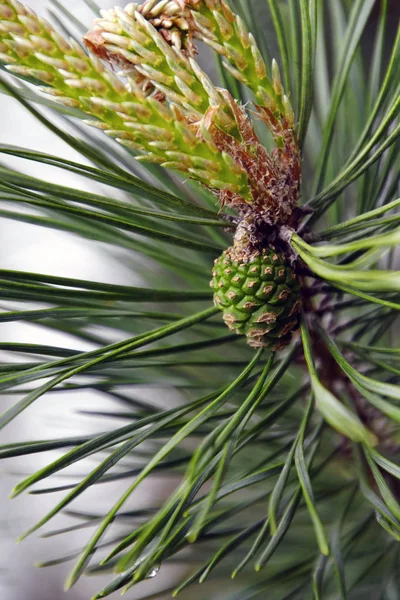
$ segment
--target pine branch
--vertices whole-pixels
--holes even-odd
[[[9,74],[0,88],[90,162],[93,166],[17,146],[0,145],[1,154],[78,176],[88,185],[102,183],[102,194],[55,184],[2,164],[0,172],[1,217],[66,232],[100,243],[103,251],[128,258],[142,284],[118,285],[72,277],[4,268],[0,271],[1,323],[33,323],[43,331],[67,334],[65,343],[2,342],[0,388],[17,401],[0,417],[0,427],[32,410],[45,394],[94,393],[106,397],[108,407],[94,410],[82,403],[80,418],[117,420],[94,433],[15,442],[0,447],[0,459],[60,450],[15,487],[13,494],[64,494],[26,535],[34,533],[63,512],[75,520],[71,526],[44,532],[45,538],[95,527],[83,547],[43,562],[42,566],[76,561],[67,584],[72,585],[84,574],[117,573],[94,598],[102,598],[155,576],[164,565],[178,561],[190,570],[185,579],[156,594],[193,595],[187,588],[199,579],[208,598],[233,575],[240,589],[228,599],[274,596],[281,599],[367,596],[385,599],[398,585],[397,568],[400,533],[399,406],[400,394],[396,320],[400,306],[400,279],[394,263],[399,242],[398,185],[399,33],[389,40],[387,2],[381,5],[371,70],[362,51],[374,2],[355,2],[348,14],[346,2],[255,2],[216,0],[149,0],[99,12],[92,0],[85,0],[97,18],[85,41],[88,53],[68,37],[69,24],[86,31],[64,6],[53,0],[64,34],[15,0],[0,0],[0,61]],[[117,482],[126,486],[107,510],[79,511],[82,495],[106,482],[113,491]],[[142,508],[124,506],[134,492],[156,475],[165,481],[163,500]],[[198,65],[196,41],[204,41],[226,67],[218,82]],[[43,103],[63,115],[59,126],[33,104]],[[162,169],[173,169],[203,187],[174,181]],[[52,482],[69,468],[71,479]],[[269,72],[272,47],[280,50]],[[248,567],[261,571],[254,582]],[[144,165],[132,168],[135,155]],[[254,96],[255,112],[246,102]],[[111,144],[102,131],[121,145]],[[283,65],[283,85],[277,63]]]

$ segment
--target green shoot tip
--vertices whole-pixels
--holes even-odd
[[[70,590],[73,587],[77,580],[76,575],[75,577],[74,573],[71,573],[67,578],[64,584],[64,591],[66,592]]]
[[[187,540],[189,544],[193,544],[197,541],[198,535],[197,531],[192,533],[189,533],[186,537]]]
[[[30,535],[32,531],[30,530],[29,530],[25,532],[18,537],[17,536],[16,543],[19,543],[23,541]]]
[[[22,490],[20,490],[19,491],[18,486],[15,486],[11,492],[9,496],[10,501],[11,500],[15,498],[20,494]]]

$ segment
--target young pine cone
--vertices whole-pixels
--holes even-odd
[[[210,284],[214,291],[214,304],[223,311],[223,319],[230,329],[247,336],[248,344],[253,347],[265,347],[274,350],[282,349],[290,342],[293,331],[298,327],[301,304],[300,293],[300,281],[284,255],[270,248],[262,249],[244,257],[234,246],[227,250],[215,261],[212,280]]]

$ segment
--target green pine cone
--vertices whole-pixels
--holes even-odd
[[[267,249],[254,253],[245,259],[238,260],[235,249],[231,246],[214,263],[213,278],[210,284],[214,291],[214,304],[223,311],[223,318],[228,328],[240,334],[246,335],[249,345],[257,348],[264,347],[278,350],[284,347],[290,342],[292,333],[298,326],[301,305],[300,282],[293,269],[283,255],[272,249]]]

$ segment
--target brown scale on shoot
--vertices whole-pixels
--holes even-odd
[[[269,154],[256,135],[254,128],[245,111],[232,97],[226,90],[220,90],[230,108],[235,119],[240,139],[228,134],[215,124],[213,117],[216,109],[210,109],[204,120],[206,128],[211,134],[215,143],[220,150],[229,154],[240,167],[248,174],[252,198],[248,200],[228,190],[222,190],[219,194],[222,206],[227,205],[236,208],[241,215],[253,214],[269,225],[292,225],[296,207],[299,199],[301,172],[300,157],[295,131],[289,127],[285,128],[285,120],[273,121],[270,115],[267,123],[274,123],[274,131],[280,145]],[[259,107],[259,116],[264,114]]]

